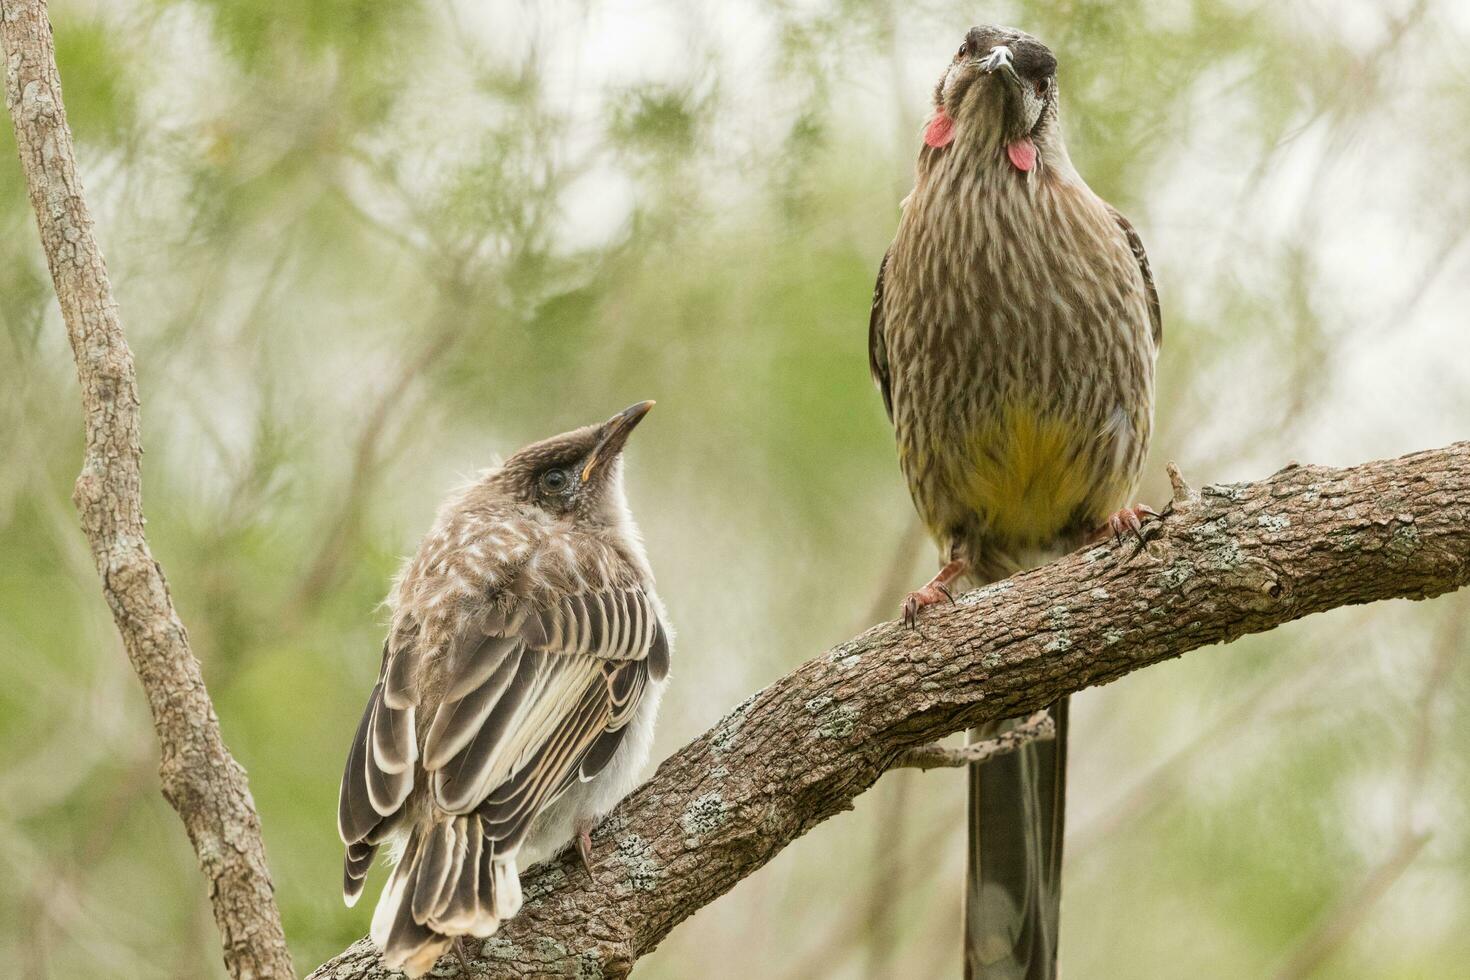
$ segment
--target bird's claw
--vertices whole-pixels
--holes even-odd
[[[1116,544],[1121,545],[1125,538],[1135,538],[1140,549],[1146,544],[1151,534],[1157,531],[1157,524],[1163,521],[1165,515],[1144,504],[1139,504],[1118,511],[1109,517],[1107,522],[1101,533],[1106,534],[1110,532]]]
[[[592,867],[593,852],[590,826],[578,826],[575,841],[577,851],[582,864],[589,877],[595,879]]]
[[[451,947],[460,967],[460,975],[467,977],[473,976],[474,972],[468,952],[466,937],[462,935],[455,937]]]
[[[905,626],[911,629],[916,628],[918,614],[925,607],[939,603],[947,599],[953,604],[953,595],[944,584],[931,582],[920,589],[909,593],[904,600],[902,607],[902,618]]]

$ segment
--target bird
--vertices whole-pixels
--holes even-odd
[[[522,906],[519,870],[553,855],[573,841],[591,873],[591,828],[636,782],[650,751],[655,718],[667,680],[673,636],[623,486],[623,451],[629,436],[655,403],[645,400],[605,420],[528,445],[449,496],[415,554],[403,566],[386,603],[391,610],[380,670],[348,752],[339,795],[338,829],[345,846],[343,896],[349,908],[357,902],[378,849],[386,845],[395,864],[372,916],[370,934],[387,967],[420,977],[451,947],[463,957],[463,937],[489,937]]]
[[[1069,157],[1062,131],[1056,57],[1040,39],[1013,28],[981,26],[970,29],[938,81],[918,156],[913,190],[903,202],[895,238],[880,263],[869,323],[869,365],[896,436],[899,464],[921,521],[939,549],[941,570],[903,601],[903,619],[915,627],[924,608],[950,599],[958,583],[980,586],[1048,561],[1107,534],[1145,536],[1158,513],[1143,505],[1130,505],[1149,445],[1153,420],[1155,366],[1163,335],[1159,299],[1143,244],[1130,222],[1089,188]],[[1051,706],[1057,737],[971,768],[969,882],[966,898],[966,976],[1039,980],[1055,977],[1065,790],[1067,701]],[[995,733],[993,727],[972,732],[972,738]]]

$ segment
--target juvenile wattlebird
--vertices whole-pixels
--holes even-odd
[[[957,582],[988,583],[1068,552],[1102,530],[1139,532],[1150,509],[1122,508],[1133,492],[1149,445],[1154,395],[1154,367],[1162,335],[1158,300],[1142,244],[1129,222],[1088,188],[1069,159],[1060,124],[1055,57],[1040,40],[1010,28],[972,28],[938,82],[917,165],[916,182],[877,278],[870,323],[870,366],[897,436],[900,464],[918,512],[941,552],[942,571],[904,602],[904,617],[911,625],[923,607],[946,599]],[[1063,826],[1067,704],[1053,705],[1058,737],[972,768],[970,778],[970,881],[966,904],[968,977],[1048,979],[1055,975]]]
[[[608,420],[527,446],[449,499],[414,557],[404,567],[389,599],[392,615],[379,675],[350,748],[339,795],[339,832],[347,846],[343,888],[347,905],[356,903],[377,849],[387,843],[398,858],[372,918],[371,935],[387,966],[421,976],[459,936],[488,937],[521,906],[518,870],[551,855],[575,837],[584,862],[591,866],[590,827],[634,784],[650,750],[654,720],[669,668],[671,632],[623,492],[623,444],[654,403],[636,404]]]

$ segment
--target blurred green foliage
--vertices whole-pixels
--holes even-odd
[[[897,220],[932,82],[975,13],[949,2],[658,4],[197,0],[55,1],[52,10],[71,126],[141,376],[150,534],[208,679],[228,742],[250,772],[293,953],[303,972],[362,933],[369,913],[341,907],[334,809],[341,755],[376,669],[387,584],[449,487],[518,445],[651,396],[661,405],[631,451],[631,494],[681,640],[656,754],[667,754],[756,688],[895,607],[891,581],[919,581],[929,563],[901,568],[911,512],[865,360],[872,276]],[[1167,316],[1156,446],[1142,497],[1161,503],[1170,458],[1197,482],[1260,476],[1291,458],[1345,463],[1450,441],[1470,423],[1464,348],[1470,184],[1465,18],[1449,0],[1379,5],[1062,1],[1002,4],[995,16],[1038,33],[1057,50],[1071,154],[1093,187],[1131,216],[1149,245]],[[1467,732],[1466,601],[1351,609],[1138,674],[1078,699],[1063,969],[1079,977],[1451,977],[1470,955]],[[0,963],[18,976],[222,976],[204,887],[183,834],[157,791],[155,742],[67,498],[81,452],[75,380],[16,165],[0,166],[0,560],[0,824],[8,886],[0,891]],[[962,785],[953,775],[898,773],[672,935],[639,976],[949,977],[958,974]],[[1392,857],[1430,835],[1401,868]]]

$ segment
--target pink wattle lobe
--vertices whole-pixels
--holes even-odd
[[[939,107],[927,125],[924,134],[924,143],[930,147],[941,148],[952,142],[954,138],[954,120],[946,114],[944,107]]]
[[[1037,157],[1037,149],[1033,141],[1028,137],[1023,137],[1007,145],[1006,150],[1010,162],[1020,171],[1029,173],[1035,168]]]

